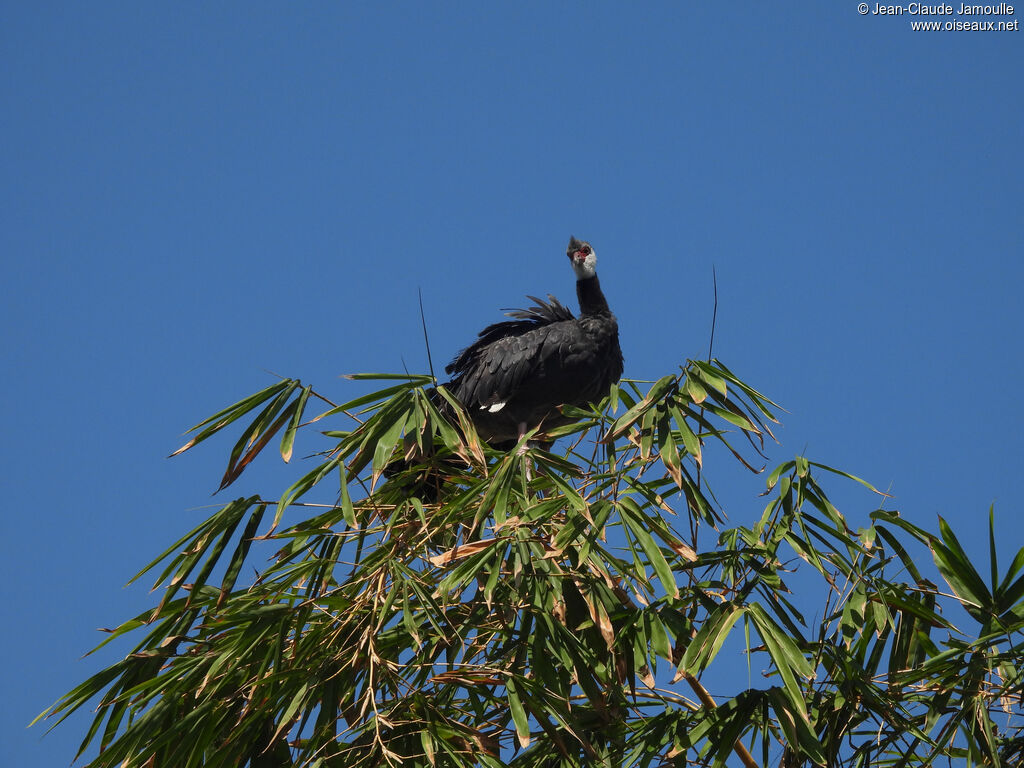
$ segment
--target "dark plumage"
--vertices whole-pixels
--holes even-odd
[[[567,253],[576,275],[580,314],[579,318],[550,294],[547,302],[531,296],[533,307],[508,312],[512,320],[496,323],[485,328],[474,343],[460,352],[445,370],[452,378],[446,387],[467,409],[481,437],[494,446],[512,443],[533,427],[552,428],[574,420],[559,413],[559,405],[583,406],[601,400],[623,373],[623,358],[619,344],[617,323],[603,295],[596,273],[596,258],[591,245],[571,237]]]

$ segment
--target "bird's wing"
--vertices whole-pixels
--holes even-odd
[[[520,336],[540,327],[546,326],[556,322],[573,319],[572,312],[549,294],[547,302],[532,296],[526,297],[535,302],[535,306],[525,309],[506,310],[506,315],[517,319],[492,324],[478,334],[478,339],[471,345],[460,352],[446,367],[446,372],[450,375],[458,375],[467,372],[484,349],[501,339]]]
[[[474,344],[464,350],[445,368],[453,378],[451,384],[459,399],[469,408],[478,407],[496,410],[514,394],[522,382],[553,354],[558,354],[566,342],[566,334],[571,334],[572,312],[550,294],[548,303],[530,295],[536,306],[507,312],[509,316],[517,319],[494,324],[484,329]]]
[[[557,368],[572,346],[574,327],[572,323],[561,322],[538,327],[521,334],[498,339],[480,350],[469,368],[452,382],[459,398],[468,408],[478,407],[497,412],[534,377],[541,376],[546,369]]]

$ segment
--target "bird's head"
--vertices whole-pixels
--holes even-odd
[[[578,240],[571,236],[567,250],[567,254],[578,280],[586,279],[596,275],[596,255],[591,245],[587,242]]]

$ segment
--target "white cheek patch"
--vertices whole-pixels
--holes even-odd
[[[578,280],[586,279],[595,276],[596,272],[596,253],[592,250],[582,262],[578,262],[574,259],[572,262],[572,266]]]

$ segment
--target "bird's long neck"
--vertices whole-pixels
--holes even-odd
[[[610,309],[604,296],[597,275],[583,279],[577,281],[577,293],[581,315],[610,315]]]

